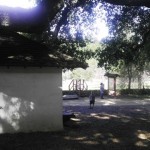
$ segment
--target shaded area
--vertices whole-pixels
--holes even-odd
[[[142,150],[149,149],[150,141],[150,115],[149,109],[150,105],[134,105],[132,106],[97,106],[93,109],[89,109],[88,106],[65,106],[66,109],[71,109],[76,115],[78,117],[68,122],[67,122],[64,128],[65,130],[61,132],[57,132],[49,133],[48,132],[42,133],[30,133],[10,134],[6,134],[0,135],[0,149],[5,149],[26,150],[32,149],[41,150],[54,149],[60,150],[67,149],[72,150],[76,149],[80,150],[87,149],[85,150],[96,149],[94,150],[101,149],[108,150],[112,149],[125,150],[125,149],[132,150],[130,149]]]
[[[0,66],[7,66],[8,68],[11,66],[17,66],[30,67],[28,66],[35,67],[55,67],[68,68],[72,69],[77,67],[81,67],[86,68],[88,64],[81,61],[76,58],[74,58],[67,54],[63,54],[63,52],[54,52],[53,48],[50,48],[41,43],[34,41],[20,34],[14,32],[10,30],[4,30],[0,28]]]

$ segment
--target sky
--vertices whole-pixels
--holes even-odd
[[[13,7],[18,7],[27,8],[31,8],[35,6],[35,0],[0,0],[0,5],[8,6]]]

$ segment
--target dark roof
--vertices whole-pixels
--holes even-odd
[[[27,66],[46,67],[59,67],[71,69],[78,67],[86,68],[87,66],[87,64],[79,61],[78,60],[67,55],[61,54],[62,57],[55,56],[54,54],[50,53],[50,49],[45,45],[29,39],[17,33],[7,30],[8,31],[0,29],[0,66],[22,66],[27,67]]]
[[[109,72],[105,73],[104,77],[105,76],[106,76],[110,78],[114,78],[119,77],[119,74],[107,73]]]

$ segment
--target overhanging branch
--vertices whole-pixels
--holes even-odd
[[[150,1],[148,0],[102,0],[105,2],[116,5],[120,5],[133,6],[143,6],[150,7]]]

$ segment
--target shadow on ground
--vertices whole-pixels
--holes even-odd
[[[64,126],[64,131],[60,132],[55,132],[51,133],[47,132],[43,133],[34,133],[6,134],[0,135],[0,150],[7,150],[5,149],[12,150],[82,150],[96,150],[100,149],[105,150],[144,150],[149,149],[150,141],[150,117],[149,110],[150,106],[146,105],[146,106],[139,106],[133,105],[135,106],[98,106],[93,109],[89,109],[88,106],[81,106],[83,107],[75,106],[67,106],[64,108],[74,112],[76,116],[76,118],[65,123]]]

